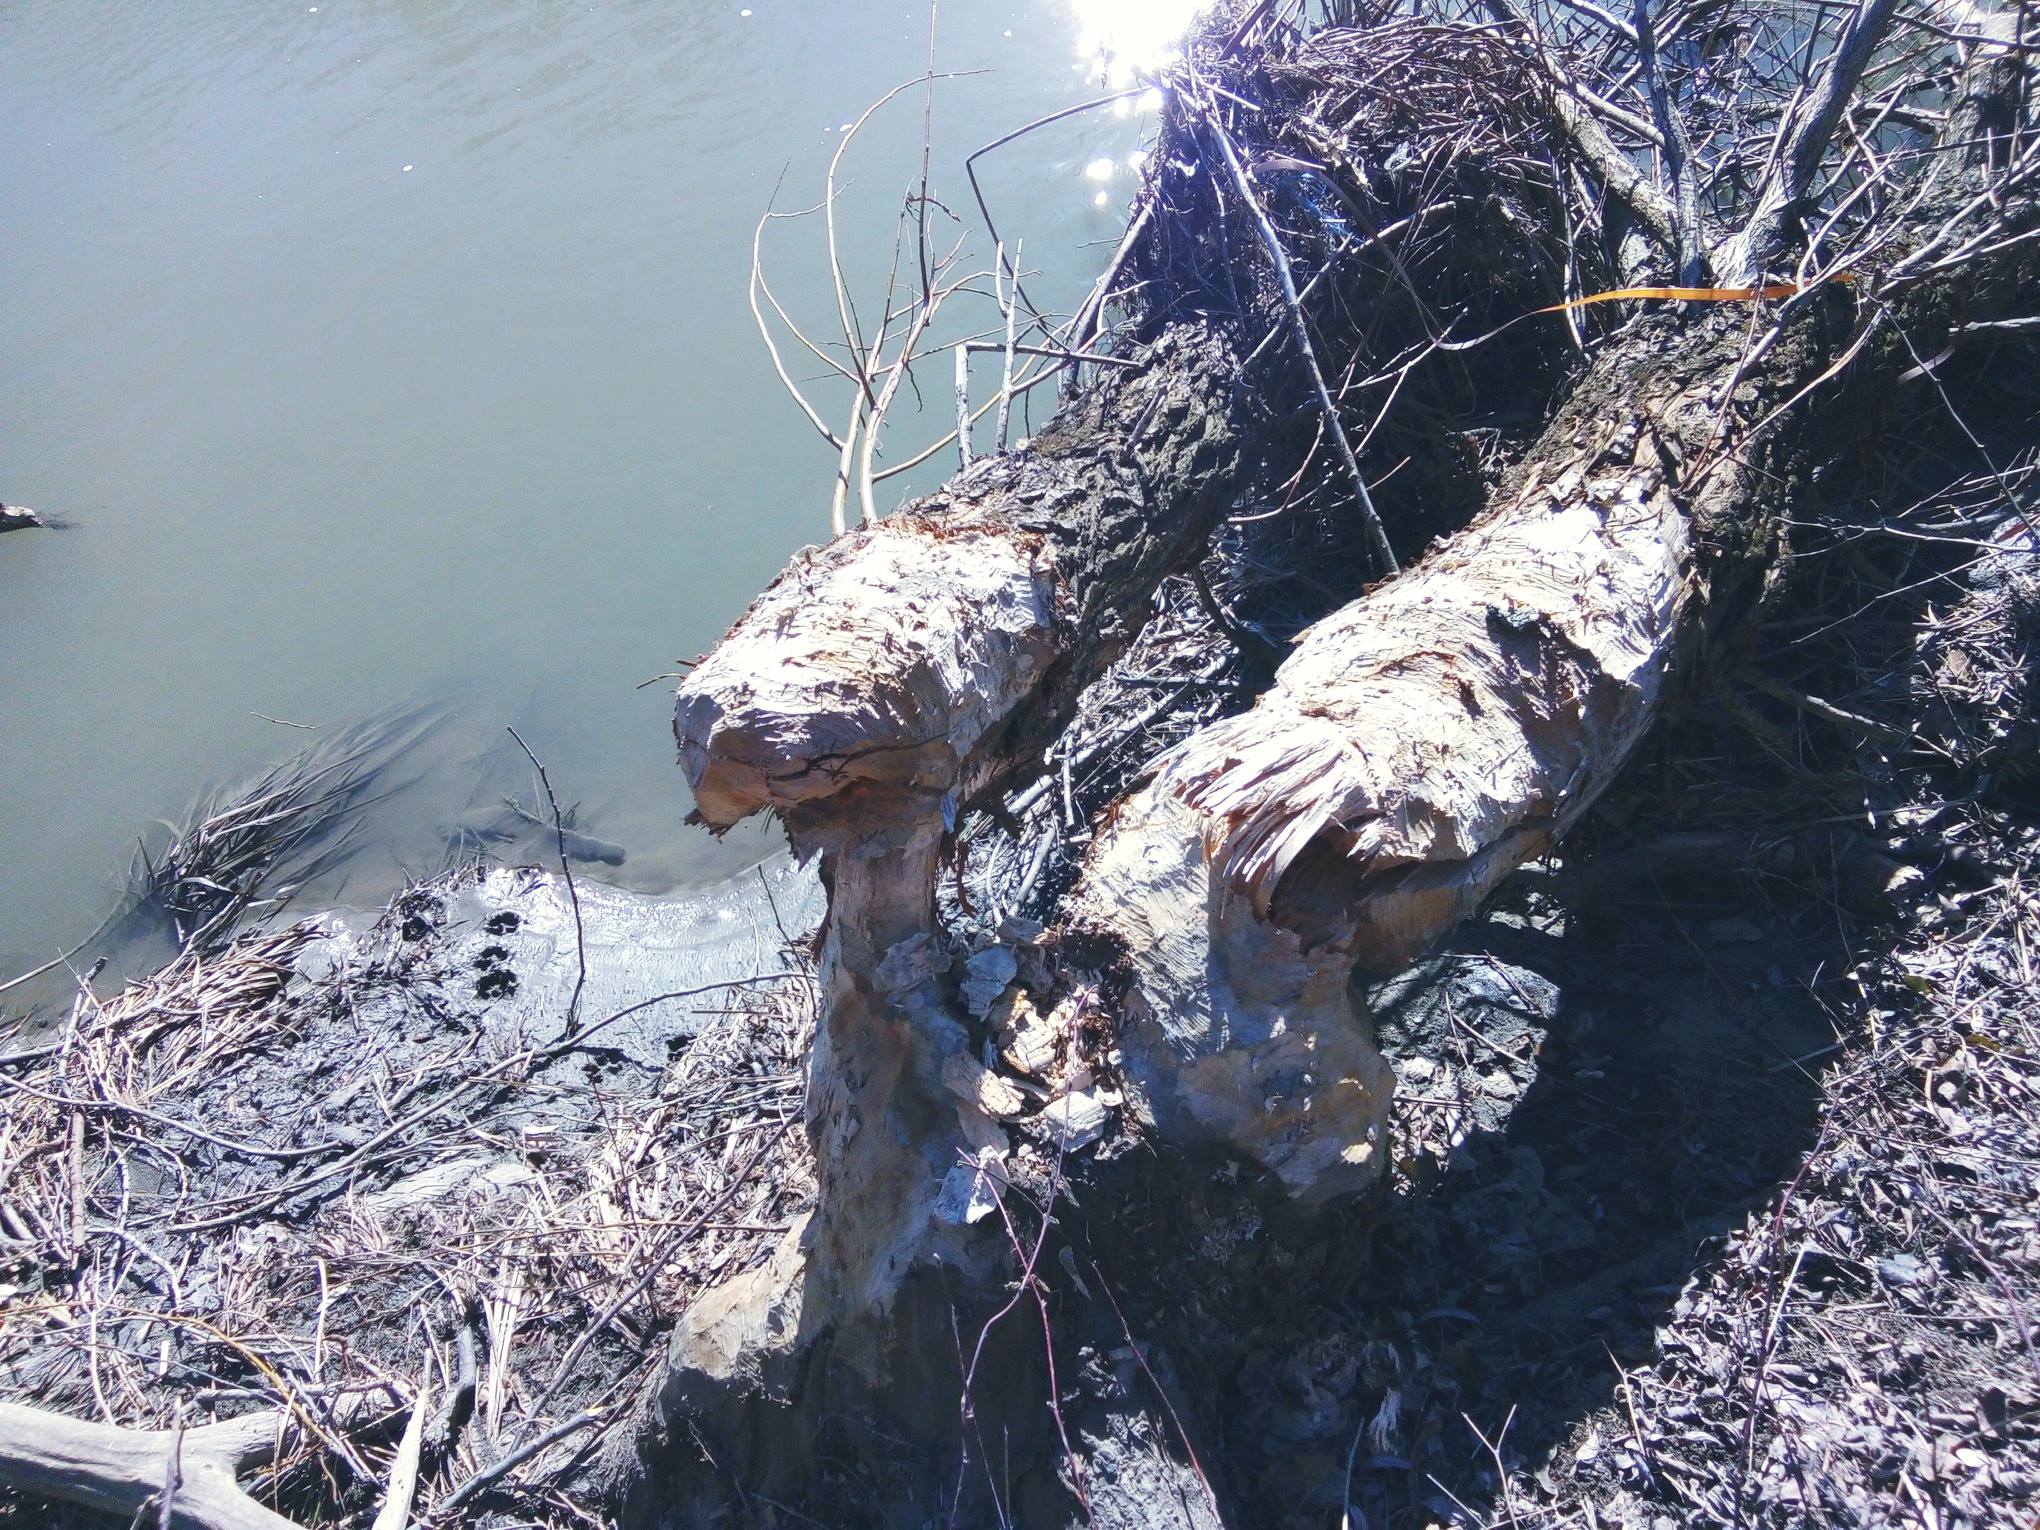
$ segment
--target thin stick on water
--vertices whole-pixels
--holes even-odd
[[[1113,92],[1086,102],[1057,110],[1010,131],[981,146],[965,158],[964,166],[978,209],[986,228],[997,244],[1003,242],[976,172],[976,160],[1036,130],[1088,111],[1145,94],[1150,87],[1143,84]],[[1052,327],[1039,309],[1025,293],[1017,264],[1008,264],[1006,269],[1013,282],[1016,300],[1027,305],[1034,324],[1044,334],[1052,333]],[[1083,336],[1077,336],[1076,343],[1081,346]]]
[[[566,849],[564,821],[545,767],[514,727],[506,729],[534,766],[547,800],[555,829],[560,866],[568,893],[575,923],[577,968],[577,979],[566,1014],[566,1033],[571,1036],[577,1029],[578,1007],[585,984],[587,970],[582,912]]]
[[[998,267],[1005,264],[1004,250],[1001,245],[994,271],[995,290],[1004,316],[1005,334],[1000,393],[995,434],[997,449],[1002,452],[1007,449],[1011,405],[1014,394],[1014,367],[1018,305],[1017,296],[1020,247],[1015,246],[1013,288],[1009,293],[999,282]]]
[[[960,470],[969,466],[971,461],[970,418],[968,395],[968,364],[969,346],[957,346],[954,352],[954,364],[957,423],[955,434]]]
[[[0,984],[0,994],[48,973],[67,962],[70,958],[77,955],[91,941],[90,936],[65,952],[38,966]]]
[[[916,240],[921,282],[921,302],[926,304],[933,300],[934,272],[931,263],[927,232],[927,215],[932,148],[932,121],[934,94],[938,6],[938,0],[930,0],[928,30],[928,60],[925,87],[919,190],[916,200]]]

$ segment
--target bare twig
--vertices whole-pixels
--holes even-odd
[[[1229,136],[1215,111],[1207,111],[1204,118],[1276,271],[1290,319],[1292,335],[1311,378],[1326,427],[1352,486],[1374,556],[1377,572],[1386,576],[1398,573],[1398,564],[1316,357],[1299,300],[1293,273],[1280,239],[1252,185]]]
[[[566,886],[575,923],[577,970],[576,982],[570,998],[565,1021],[566,1033],[571,1036],[576,1031],[579,1004],[587,976],[585,933],[580,903],[567,852],[564,821],[545,766],[512,726],[507,730],[534,766],[547,799],[555,830],[561,872]]]

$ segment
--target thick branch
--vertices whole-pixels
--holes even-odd
[[[1677,265],[1679,282],[1697,286],[1704,276],[1704,253],[1699,195],[1699,173],[1683,115],[1671,97],[1668,82],[1663,78],[1649,0],[1635,0],[1632,29],[1667,175],[1672,183],[1678,227]]]
[[[185,1430],[138,1430],[85,1422],[39,1408],[0,1402],[0,1485],[27,1495],[79,1505],[130,1519],[158,1501],[172,1475],[173,1450],[179,1467],[169,1523],[179,1530],[297,1530],[294,1523],[256,1503],[239,1488],[238,1475],[273,1457],[280,1442],[295,1438],[295,1427],[281,1411],[272,1410]]]
[[[1649,232],[1662,248],[1677,257],[1681,244],[1677,211],[1664,190],[1618,147],[1582,101],[1564,62],[1551,50],[1515,0],[1483,0],[1487,10],[1499,21],[1520,26],[1553,84],[1551,106],[1558,123],[1592,171]]]
[[[1899,0],[1863,0],[1854,9],[1814,86],[1780,126],[1747,223],[1714,251],[1713,263],[1720,280],[1731,285],[1756,283],[1783,245],[1788,228],[1802,205],[1843,114],[1897,10]]]

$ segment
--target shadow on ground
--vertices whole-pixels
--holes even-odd
[[[1167,1353],[1228,1522],[1260,1526],[1396,1526],[1506,1519],[1505,1472],[1534,1471],[1620,1395],[1624,1368],[1650,1359],[1653,1332],[1725,1233],[1772,1200],[1819,1133],[1817,1060],[1838,1039],[1814,995],[1822,974],[1848,958],[1831,911],[1765,905],[1740,887],[1677,905],[1658,899],[1566,927],[1556,908],[1534,893],[1517,897],[1420,967],[1372,993],[1382,1039],[1401,1076],[1395,1193],[1363,1223],[1331,1217],[1308,1230],[1263,1225],[1266,1202],[1222,1165],[1191,1202],[1158,1200],[1119,1227],[1124,1257],[1097,1250],[1101,1266],[1121,1269],[1129,1324]],[[1153,1260],[1156,1246],[1181,1251],[1175,1262]]]

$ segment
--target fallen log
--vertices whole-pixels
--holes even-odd
[[[1694,595],[1686,524],[1657,462],[1632,460],[1637,421],[1615,419],[1550,482],[1537,470],[1517,496],[1400,577],[1308,630],[1253,710],[1194,734],[1099,834],[1070,907],[1070,930],[1109,945],[1124,983],[1122,1053],[1150,1125],[1167,1141],[1217,1140],[1261,1165],[1307,1205],[1363,1189],[1382,1173],[1392,1078],[1351,989],[1353,968],[1393,974],[1473,909],[1507,874],[1548,847],[1612,779],[1655,714]]]
[[[0,1402],[0,1486],[35,1498],[75,1504],[137,1522],[144,1516],[179,1530],[297,1530],[297,1523],[257,1503],[239,1485],[242,1475],[289,1452],[301,1437],[303,1424],[290,1410],[269,1409],[228,1420],[182,1429],[135,1429],[83,1421],[41,1408]]]
[[[1238,482],[1251,404],[1231,342],[1216,327],[1179,326],[1064,410],[1021,450],[976,462],[937,492],[795,559],[680,685],[673,726],[701,820],[722,829],[765,807],[778,811],[804,848],[823,848],[831,824],[867,801],[888,815],[901,811],[900,798],[951,815],[1001,773],[1037,760],[1082,690],[1138,632],[1155,586],[1197,552]]]
[[[1515,473],[1516,485],[1488,515],[1409,571],[1308,630],[1254,709],[1191,736],[1101,828],[1068,909],[1068,933],[1103,948],[1121,989],[1125,1067],[1136,1111],[1162,1139],[1246,1156],[1307,1206],[1366,1190],[1381,1178],[1392,1080],[1348,976],[1397,972],[1467,917],[1510,874],[1552,848],[1617,777],[1672,695],[1678,669],[1698,663],[1760,595],[1784,538],[1787,497],[1820,416],[1801,401],[1853,354],[1850,398],[1879,397],[1912,362],[1909,344],[1871,345],[1837,302],[1808,307],[1757,348],[1740,320],[1655,325],[1601,357]],[[2025,256],[1965,269],[1964,301],[1996,306],[2019,291]],[[1931,316],[1937,301],[1915,291],[1911,317]]]
[[[961,1155],[996,1164],[1008,1141],[967,1086],[973,1047],[945,983],[951,959],[937,927],[936,880],[947,839],[965,806],[1042,757],[1086,687],[1138,633],[1160,581],[1196,555],[1233,494],[1251,433],[1237,354],[1220,328],[1179,325],[1070,405],[1021,449],[971,464],[940,491],[795,559],[680,685],[673,726],[699,820],[720,831],[758,810],[776,811],[799,855],[818,855],[829,902],[820,961],[818,1026],[808,1066],[807,1119],[819,1184],[816,1210],[767,1262],[706,1294],[683,1315],[637,1423],[612,1449],[603,1474],[626,1522],[650,1516],[658,1460],[670,1467],[675,1435],[701,1417],[718,1417],[750,1460],[794,1462],[806,1420],[776,1406],[801,1386],[818,1338],[872,1384],[886,1371],[886,1325],[908,1273],[937,1257],[966,1278],[987,1245],[963,1238],[978,1173]],[[929,1335],[943,1328],[933,1311],[907,1326]]]
[[[935,884],[941,848],[961,808],[1005,774],[1039,758],[1086,686],[1136,634],[1161,579],[1196,554],[1234,487],[1248,433],[1237,356],[1218,329],[1185,325],[1103,381],[1017,452],[973,464],[939,492],[795,560],[680,686],[674,728],[700,819],[720,830],[763,808],[779,812],[799,853],[819,853],[831,903],[822,962],[823,1018],[810,1066],[809,1117],[823,1188],[810,1236],[805,1325],[883,1308],[918,1247],[961,1142],[995,1145],[943,1080],[945,1062],[969,1049],[965,1030],[946,1012],[938,981],[949,962],[935,938]]]
[[[1671,678],[1761,597],[1786,536],[1787,487],[1802,479],[1822,419],[1809,397],[1826,385],[1838,416],[1932,370],[1920,361],[1981,316],[2014,309],[2031,276],[2032,170],[2002,167],[1989,123],[2006,80],[1995,32],[1972,50],[1968,88],[1944,133],[1966,170],[1922,185],[1906,248],[1859,310],[1833,289],[1796,295],[1767,327],[1724,316],[1652,323],[1598,356],[1489,512],[1410,571],[1310,628],[1251,711],[1208,727],[1177,748],[1094,840],[1065,921],[1070,934],[1101,947],[1121,989],[1123,1058],[1135,1110],[1162,1140],[1246,1156],[1306,1205],[1365,1190],[1381,1179],[1392,1079],[1348,976],[1395,973],[1464,919],[1512,872],[1551,848],[1615,779],[1672,694]],[[1879,0],[1854,9],[1821,76],[1778,127],[1775,158],[1744,226],[1717,246],[1714,264],[1746,280],[1774,266],[1845,104],[1895,13]],[[1953,233],[1983,205],[2004,209],[1994,245]]]

